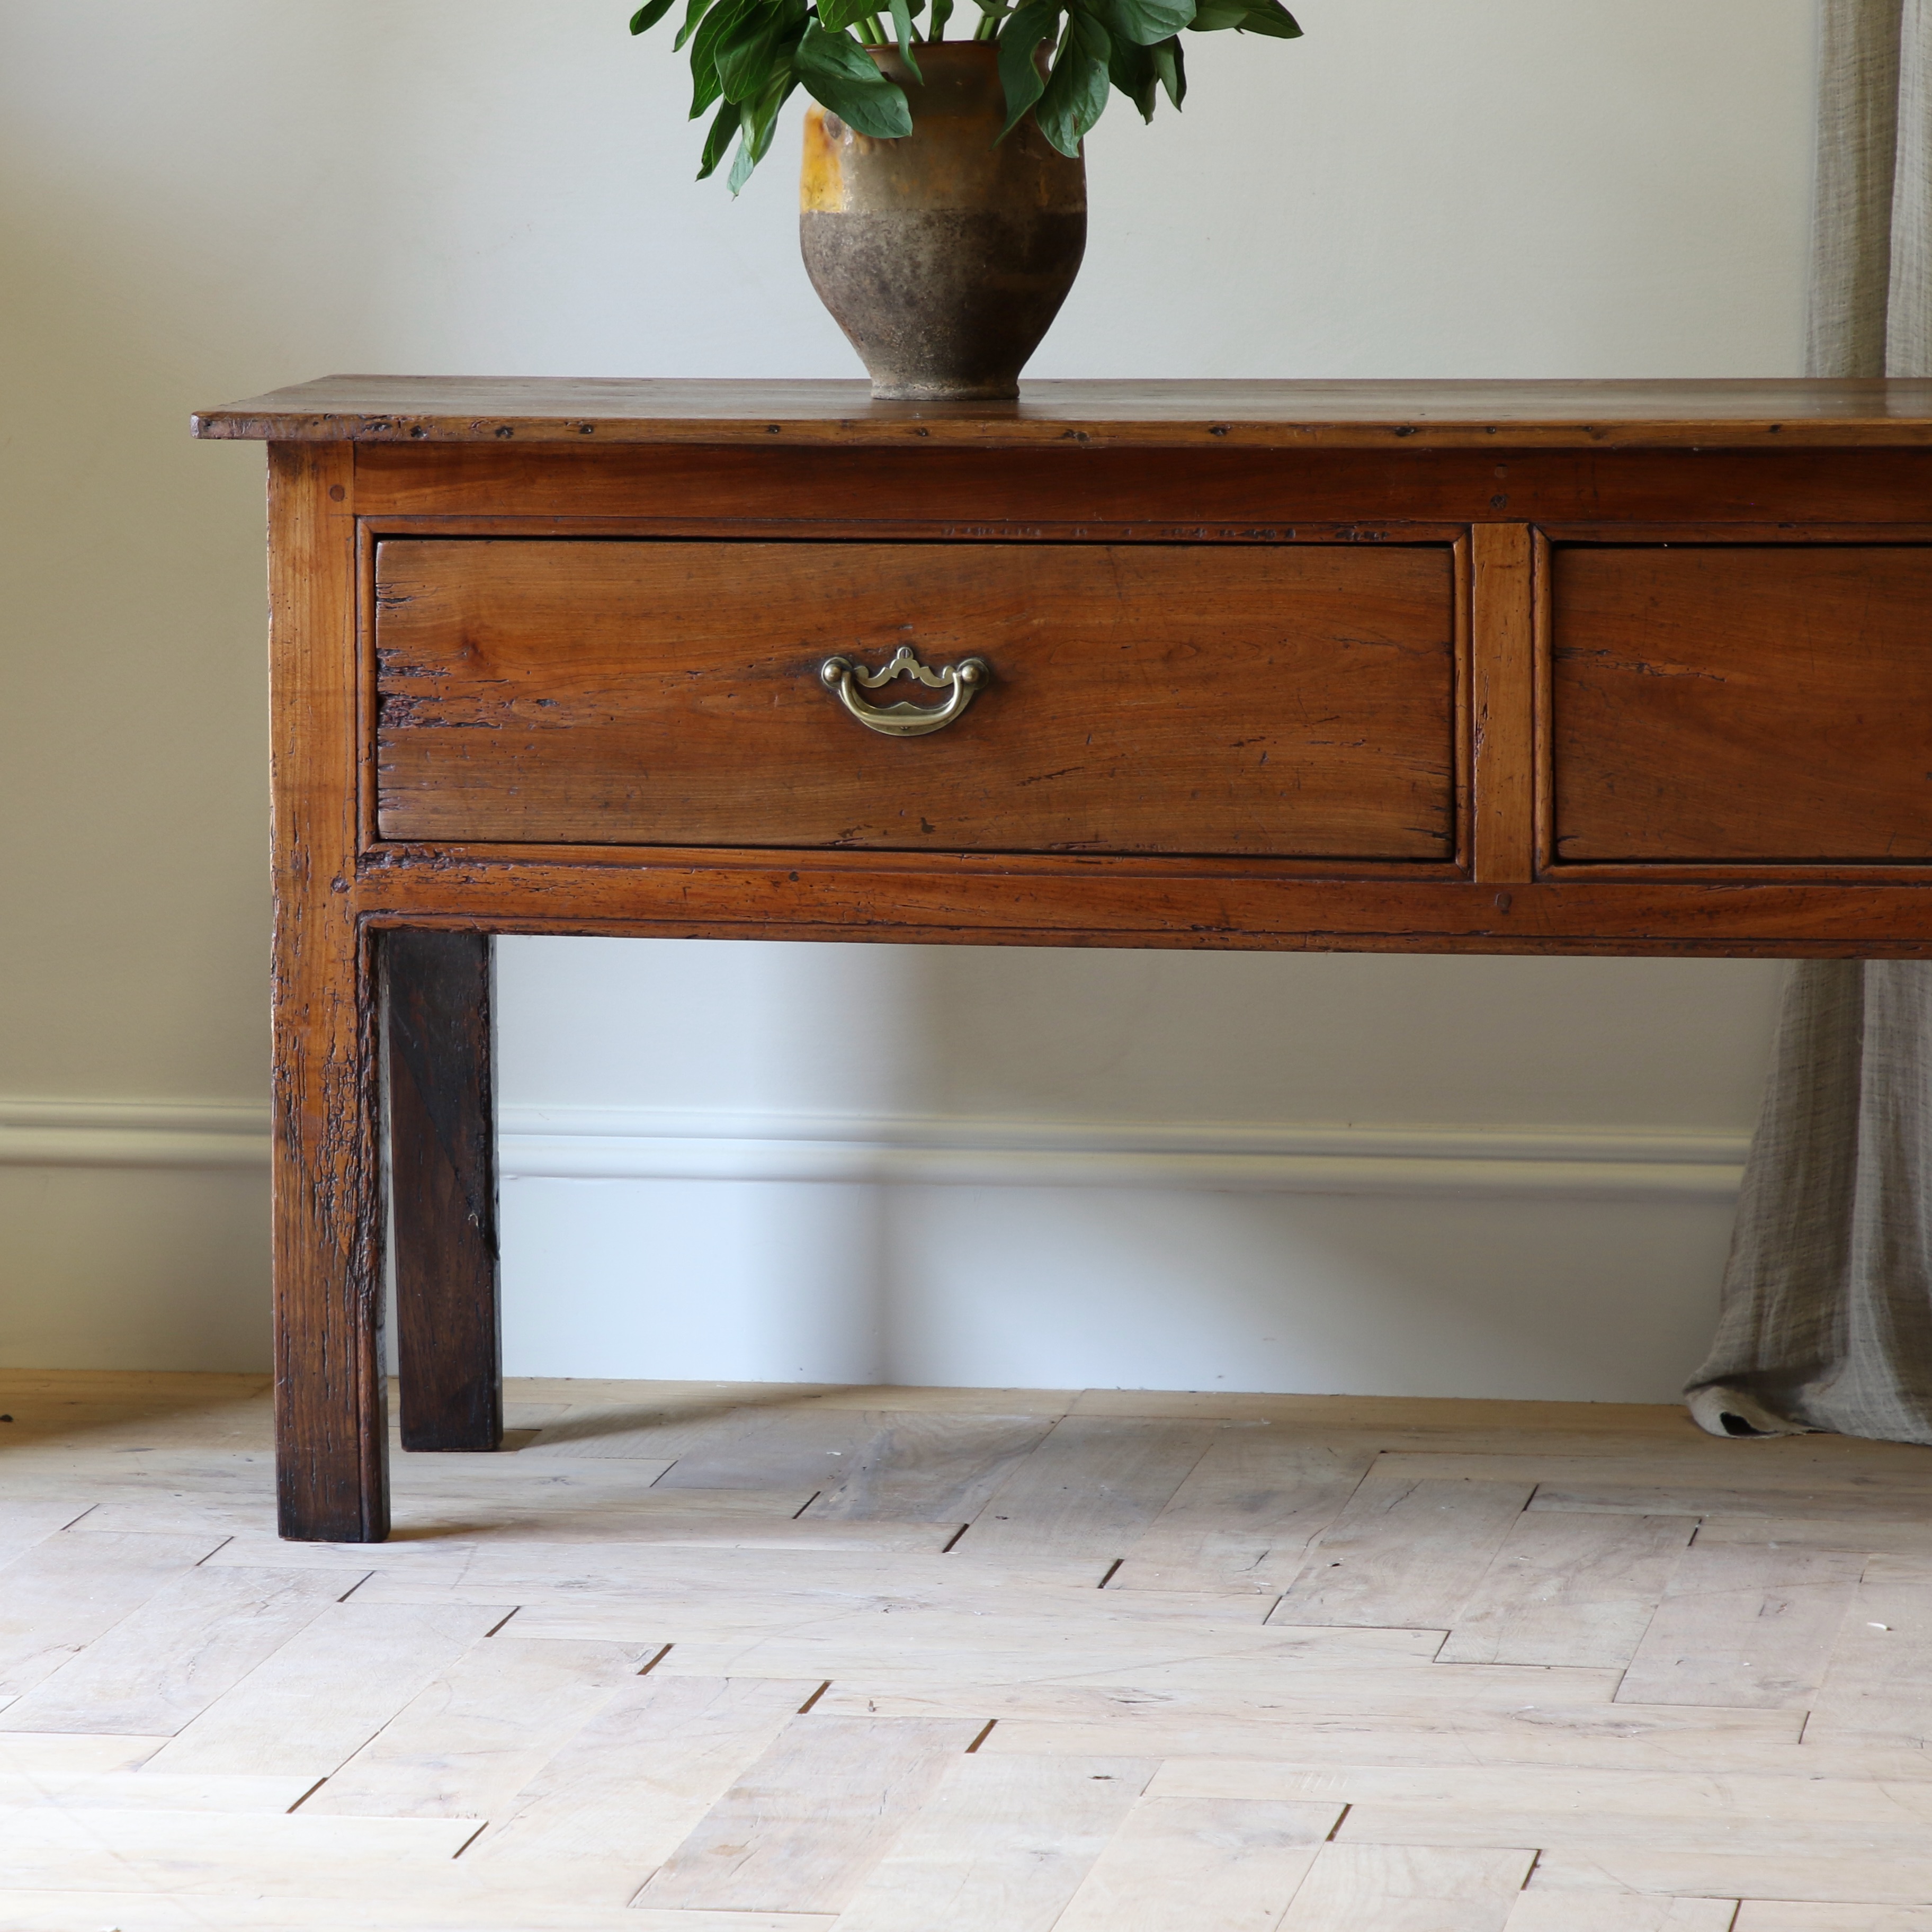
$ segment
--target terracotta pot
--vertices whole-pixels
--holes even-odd
[[[1049,328],[1076,277],[1084,251],[1087,218],[1084,164],[1053,150],[1030,117],[999,142],[1006,108],[993,45],[962,40],[916,46],[925,85],[915,82],[897,50],[871,50],[883,73],[907,89],[914,132],[902,140],[869,140],[814,103],[806,113],[800,220],[802,254],[814,286],[871,373],[874,397],[894,399],[987,399],[1016,397],[1019,372]]]

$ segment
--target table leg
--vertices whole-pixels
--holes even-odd
[[[382,934],[381,952],[385,977],[390,1168],[400,1380],[400,1437],[406,1450],[489,1451],[501,1446],[502,1413],[491,1007],[493,942],[486,933],[400,928]]]
[[[311,926],[308,938],[323,943],[292,961],[285,918],[278,933],[274,1201],[278,1482],[280,1534],[289,1539],[352,1542],[381,1540],[387,1534],[386,1384],[382,1365],[380,1178],[376,1145],[374,1034],[368,942],[347,920]],[[318,958],[329,940],[340,942],[335,958]]]
[[[371,946],[350,896],[355,866],[357,730],[351,452],[343,445],[278,445],[270,451],[274,835],[273,1227],[278,1491],[281,1534],[296,1540],[380,1541],[388,1534],[386,1395],[381,1333],[382,1224],[377,1126],[375,1006]]]

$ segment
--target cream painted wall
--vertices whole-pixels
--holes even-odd
[[[799,267],[782,157],[739,201],[689,181],[694,146],[668,44],[628,41],[620,0],[11,1],[0,8],[0,636],[6,674],[0,716],[0,1361],[46,1365],[250,1366],[266,1353],[264,1210],[256,1114],[266,1082],[260,452],[187,441],[189,408],[328,370],[842,376],[854,367]],[[1708,1324],[1729,1214],[1721,1178],[1754,1106],[1778,968],[1766,963],[1222,957],[514,941],[502,946],[504,1094],[521,1169],[504,1190],[512,1370],[1661,1397],[1682,1378]],[[1188,113],[1144,130],[1118,101],[1090,142],[1093,230],[1084,276],[1034,369],[1038,376],[1788,374],[1799,357],[1814,0],[1305,0],[1300,45],[1202,43]],[[824,1151],[908,1139],[1007,1153],[870,1168]],[[1610,1181],[1551,1190],[1550,1159],[1601,1144]],[[1335,1128],[1424,1128],[1421,1167]]]

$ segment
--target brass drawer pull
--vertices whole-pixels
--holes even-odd
[[[842,656],[829,657],[820,667],[820,682],[837,696],[850,714],[870,730],[891,736],[908,737],[928,734],[944,728],[963,714],[978,689],[990,678],[990,668],[983,658],[972,656],[935,671],[922,665],[911,646],[902,645],[890,662],[875,674]],[[878,689],[903,675],[934,690],[951,689],[944,704],[928,708],[905,703],[881,707],[867,704],[855,687]]]

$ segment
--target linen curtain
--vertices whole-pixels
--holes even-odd
[[[1712,1353],[1685,1390],[1692,1415],[1712,1432],[1737,1435],[1816,1430],[1932,1444],[1932,963],[1822,960],[1796,963],[1786,982],[1769,1079],[1750,1153]],[[1932,362],[1932,0],[1821,0],[1819,119],[1808,345],[1808,371],[1820,376],[1925,376]]]

